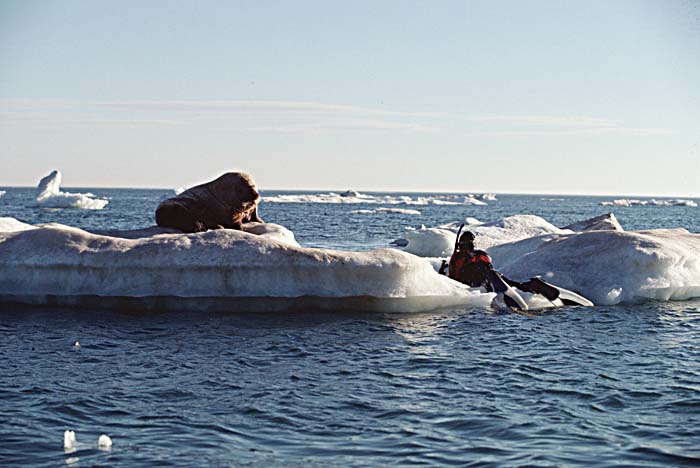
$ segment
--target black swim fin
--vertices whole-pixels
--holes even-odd
[[[487,272],[487,279],[492,291],[496,293],[503,301],[507,306],[519,310],[524,311],[528,311],[528,306],[519,293],[504,281],[502,275],[494,270],[492,269]]]
[[[550,284],[538,277],[534,277],[519,286],[521,290],[545,296],[548,300],[553,301],[557,299],[561,300],[563,304],[568,305],[591,306],[595,305],[591,301],[580,295],[564,288]]]

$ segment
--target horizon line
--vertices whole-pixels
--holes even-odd
[[[362,193],[380,193],[399,194],[404,193],[427,194],[480,194],[491,193],[497,195],[567,196],[582,197],[586,196],[595,197],[635,197],[652,198],[656,197],[671,198],[692,198],[700,199],[700,194],[685,195],[671,194],[651,194],[609,193],[572,193],[523,191],[513,192],[506,192],[490,190],[472,190],[462,191],[440,190],[414,189],[395,190],[369,189],[356,189],[348,188],[342,189],[334,188],[264,188],[258,187],[260,191],[293,192],[307,192],[340,193],[350,190]],[[144,186],[132,187],[107,185],[109,186],[61,186],[60,189],[106,189],[129,190],[153,190],[174,191],[176,187],[160,187]],[[0,185],[0,188],[11,188],[36,189],[36,185]]]

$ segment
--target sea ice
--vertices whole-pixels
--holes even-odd
[[[625,231],[613,213],[608,213],[593,218],[573,223],[562,228],[563,229],[577,232],[599,230],[606,230]]]
[[[0,190],[0,197],[4,196],[6,193],[6,191],[2,190]]]
[[[466,224],[464,230],[472,231],[476,237],[476,248],[485,250],[497,245],[509,243],[539,235],[571,233],[571,231],[558,228],[540,217],[533,215],[514,215],[495,222],[477,224],[478,220],[471,218],[466,219],[473,224]],[[457,235],[452,231],[458,229],[458,223],[449,223],[436,228],[424,228],[408,233],[404,237],[408,242],[405,247],[406,251],[422,257],[442,257],[451,255]]]
[[[365,194],[349,190],[342,193],[337,193],[333,192],[322,194],[291,194],[271,196],[264,196],[260,199],[265,202],[274,203],[309,203],[332,204],[375,204],[396,205],[400,204],[407,205],[423,206],[432,205],[479,205],[483,206],[487,204],[473,195],[444,195],[422,196],[413,197],[405,195],[373,195]]]
[[[112,446],[112,442],[111,438],[107,435],[104,434],[99,436],[98,441],[98,445],[99,449],[104,450],[110,450]]]
[[[0,217],[0,232],[14,232],[26,230],[35,229],[35,227],[33,226],[19,221],[14,218],[8,217]]]
[[[520,280],[539,275],[546,275],[547,281],[581,293],[597,304],[611,304],[642,299],[681,300],[700,297],[700,234],[693,234],[684,229],[657,229],[644,231],[587,231],[569,234],[553,234],[536,237],[494,247],[489,252],[497,269],[513,279]]]
[[[375,214],[390,213],[399,214],[420,215],[421,213],[420,211],[412,209],[396,208],[385,208],[381,207],[379,208],[370,210],[368,209],[354,210],[350,213],[357,214]]]
[[[97,210],[102,209],[110,202],[107,200],[94,198],[94,195],[90,193],[72,193],[60,191],[60,187],[62,176],[60,171],[54,170],[47,176],[41,179],[36,190],[36,205],[41,207],[52,208],[73,208]]]
[[[693,200],[683,199],[655,200],[657,199],[644,200],[636,199],[617,199],[612,201],[606,201],[600,202],[600,205],[607,206],[620,206],[624,207],[637,206],[679,206],[698,207],[697,203]]]
[[[496,269],[511,278],[520,281],[539,275],[554,284],[579,292],[597,304],[613,304],[644,299],[681,300],[700,297],[700,234],[693,234],[684,229],[661,229],[645,231],[624,231],[611,228],[614,217],[606,215],[570,225],[580,232],[557,228],[541,218],[529,215],[518,215],[496,222],[468,228],[476,233],[477,248],[487,249]],[[418,253],[427,257],[435,270],[451,252],[444,254],[447,242],[435,236],[434,227],[411,231],[418,239],[409,239],[405,249],[409,250],[413,241]],[[596,224],[596,218],[607,230],[585,228]]]
[[[64,449],[69,450],[74,450],[76,446],[76,439],[75,432],[73,431],[67,430],[65,431],[64,432]]]
[[[31,230],[0,233],[0,299],[42,304],[46,303],[88,305],[195,310],[203,309],[280,311],[307,308],[338,310],[421,311],[446,306],[488,306],[494,295],[479,293],[434,272],[429,261],[394,249],[357,252],[304,248],[295,243],[291,232],[281,227],[252,223],[245,226],[248,231],[218,230],[192,234],[159,234],[143,238],[126,238],[93,234],[80,229],[54,224],[39,226]]]

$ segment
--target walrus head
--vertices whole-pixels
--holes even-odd
[[[251,176],[245,173],[235,172],[230,172],[222,175],[209,184],[209,189],[215,197],[231,210],[231,219],[234,223],[239,225],[246,222],[253,221],[262,222],[257,215],[257,204],[260,197],[253,180]]]

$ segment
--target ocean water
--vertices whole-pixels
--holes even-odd
[[[312,310],[291,314],[136,313],[116,310],[43,308],[0,303],[0,466],[488,466],[699,466],[700,454],[700,301],[648,302],[583,309],[567,307],[530,316],[468,308],[417,314],[318,313]],[[396,207],[416,209],[422,214],[352,213],[385,205],[262,203],[261,217],[292,229],[301,245],[359,250],[384,247],[410,227],[431,226],[473,217],[486,222],[517,214],[536,214],[560,226],[613,210],[625,229],[681,227],[700,233],[699,207],[605,207],[598,204],[613,197],[530,196],[500,195],[486,206],[441,205]],[[31,223],[57,222],[90,229],[149,227],[159,200],[173,192],[161,190],[80,189],[111,200],[103,211],[31,208],[33,189],[1,188],[0,214]],[[79,445],[70,454],[63,449],[63,430],[75,430]],[[115,443],[110,451],[99,450],[97,438],[107,433]]]

